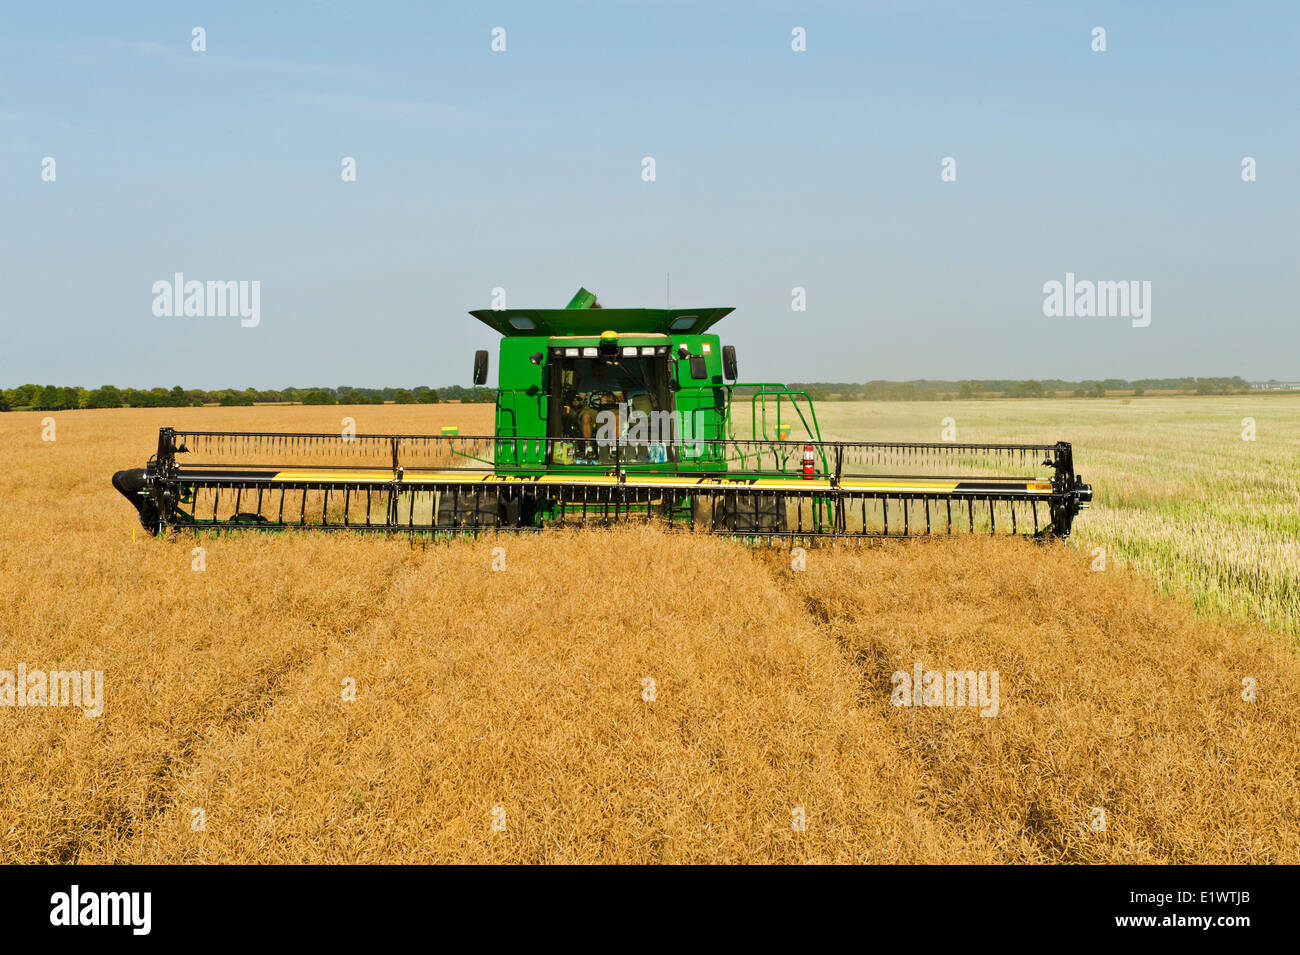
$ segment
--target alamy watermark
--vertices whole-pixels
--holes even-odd
[[[151,928],[151,891],[98,892],[82,891],[79,885],[73,883],[68,892],[56,892],[50,896],[51,909],[49,920],[52,926],[117,926],[130,927],[135,936],[149,935]]]
[[[80,707],[85,717],[92,718],[102,715],[104,702],[103,687],[103,671],[53,670],[29,669],[25,663],[18,663],[16,670],[0,670],[0,706],[17,707]]]
[[[156,317],[241,317],[241,327],[256,327],[260,322],[260,280],[212,281],[185,280],[183,273],[175,273],[172,281],[160,280],[153,283],[152,290],[154,297],[151,310]]]
[[[1149,326],[1151,321],[1152,282],[1148,280],[1093,281],[1089,280],[1076,280],[1074,272],[1067,272],[1064,283],[1054,280],[1044,283],[1042,290],[1044,295],[1043,314],[1048,317],[1065,317],[1130,318],[1132,326],[1140,328]]]
[[[635,447],[644,447],[652,445],[680,445],[688,443],[684,418],[679,411],[651,411],[631,410],[625,401],[617,404],[617,411],[605,410],[598,412],[595,419],[596,427],[595,432],[597,441],[603,444],[609,444],[617,440],[621,443]]]
[[[686,417],[677,411],[644,411],[630,408],[627,402],[618,402],[616,410],[604,409],[593,413],[584,429],[585,437],[556,442],[556,461],[563,463],[584,463],[597,449],[630,448],[651,463],[662,463],[668,461],[670,448],[682,449],[687,455],[703,454],[704,438],[692,434]]]
[[[916,661],[912,671],[897,671],[892,674],[891,704],[899,707],[922,706],[978,706],[981,717],[997,717],[1000,708],[998,671],[954,671],[924,670],[921,661]]]

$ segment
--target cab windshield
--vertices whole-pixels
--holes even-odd
[[[551,442],[551,461],[557,464],[612,464],[616,440],[625,442],[619,452],[621,460],[653,462],[667,460],[666,437],[636,440],[626,444],[630,420],[636,423],[635,412],[645,414],[650,421],[663,421],[666,417],[655,413],[670,411],[667,356],[611,356],[553,358],[552,377],[552,403],[547,436],[557,440]]]

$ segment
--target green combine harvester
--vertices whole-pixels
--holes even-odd
[[[112,483],[137,509],[144,528],[159,534],[172,530],[301,529],[446,535],[657,519],[693,530],[763,539],[904,537],[966,531],[1064,537],[1093,494],[1075,473],[1070,444],[1037,445],[823,441],[809,394],[774,383],[738,382],[735,349],[709,332],[732,308],[604,308],[583,288],[564,309],[477,310],[469,314],[502,334],[494,435],[219,432],[160,429],[156,452],[145,467],[117,472]],[[489,353],[480,350],[474,357],[474,385],[487,384]]]

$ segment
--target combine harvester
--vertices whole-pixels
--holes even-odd
[[[770,539],[903,537],[973,531],[1066,538],[1077,513],[1091,501],[1091,488],[1075,475],[1070,444],[1034,445],[823,441],[810,396],[775,383],[738,383],[735,350],[709,331],[732,308],[654,309],[604,308],[583,288],[564,309],[479,310],[469,313],[501,334],[499,388],[492,436],[218,432],[160,429],[156,453],[144,468],[117,472],[112,482],[136,507],[147,530],[294,529],[395,532],[436,535],[539,528],[655,517],[711,533]],[[488,352],[475,354],[473,382],[487,382]]]

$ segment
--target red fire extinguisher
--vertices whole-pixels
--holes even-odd
[[[811,480],[814,476],[815,463],[814,452],[814,448],[812,444],[806,444],[803,452],[802,469],[802,478]]]

